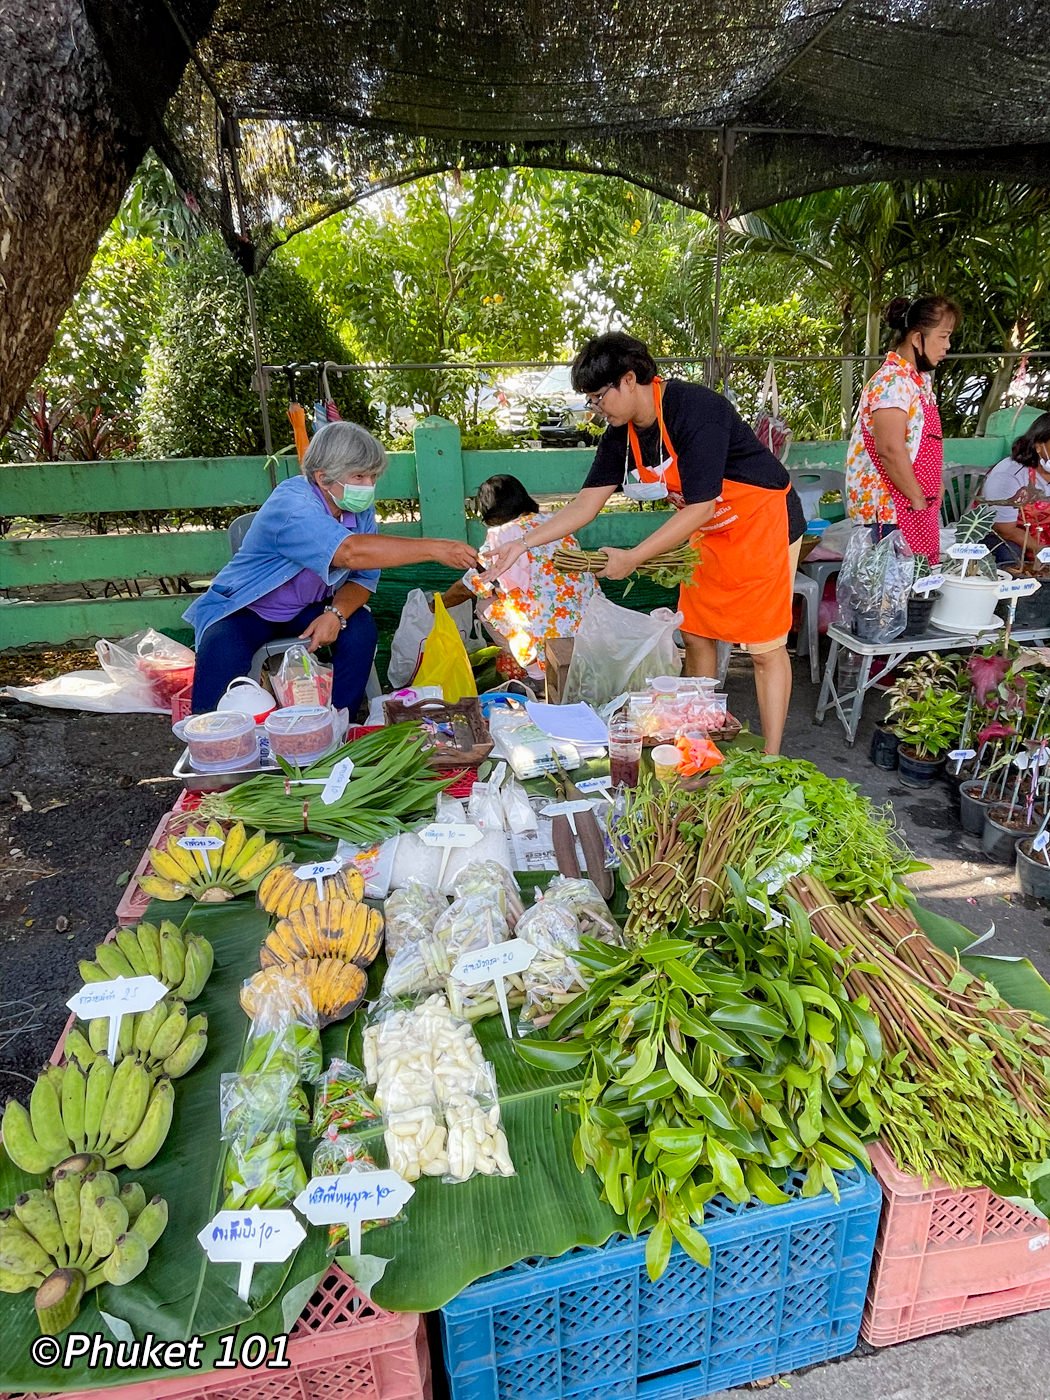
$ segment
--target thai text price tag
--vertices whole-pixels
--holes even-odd
[[[746,902],[760,913],[768,917],[765,926],[765,931],[784,925],[785,919],[778,911],[768,907],[761,901],[749,895]]]
[[[920,595],[924,595],[941,587],[944,581],[945,576],[942,574],[932,574],[916,581],[912,587],[912,592]]]
[[[575,785],[581,792],[592,793],[608,798],[611,785],[611,776],[599,776],[582,780]]]
[[[342,869],[342,862],[338,859],[331,859],[326,861],[307,864],[297,867],[294,872],[297,879],[304,880],[314,879],[317,887],[318,900],[323,901],[324,897],[323,880],[337,874]]]
[[[592,804],[588,801],[575,800],[549,804],[541,809],[541,815],[552,819],[560,814],[567,817],[570,829],[574,835],[578,834],[575,819],[576,814],[592,811]]]
[[[1036,557],[1037,561],[1043,563],[1050,563],[1050,547],[1045,547],[1038,551]]]
[[[1031,846],[1032,850],[1039,853],[1045,851],[1050,843],[1050,832],[1042,831],[1033,838]]]
[[[313,1178],[294,1200],[293,1204],[313,1225],[347,1224],[349,1233],[352,1257],[361,1254],[361,1222],[388,1219],[397,1215],[414,1193],[414,1187],[392,1170],[368,1171],[355,1169],[336,1177],[322,1176]]]
[[[950,546],[947,552],[950,558],[962,560],[975,560],[983,558],[989,551],[986,545],[979,543],[969,543],[967,544],[954,544]]]
[[[330,805],[338,801],[343,795],[354,770],[354,762],[347,757],[338,761],[334,766],[320,794],[322,804]]]
[[[417,834],[425,846],[442,848],[443,852],[436,883],[438,889],[441,886],[452,850],[472,847],[483,839],[483,832],[478,826],[468,823],[446,822],[435,822],[421,829]]]
[[[958,762],[963,762],[976,757],[976,751],[971,748],[963,748],[950,751],[947,756],[948,758]]]
[[[196,1236],[211,1263],[236,1263],[240,1265],[237,1291],[240,1298],[247,1302],[254,1267],[257,1263],[285,1261],[306,1238],[306,1233],[296,1215],[289,1209],[264,1210],[256,1206],[243,1211],[220,1210]]]
[[[107,1056],[112,1064],[116,1062],[121,1020],[125,1014],[134,1014],[149,1010],[168,993],[168,988],[156,977],[150,975],[128,978],[122,977],[100,982],[86,983],[65,1005],[84,1021],[104,1017],[109,1018]]]
[[[512,1036],[509,1007],[506,999],[505,978],[528,968],[536,954],[535,946],[522,939],[511,939],[460,955],[452,970],[452,977],[470,987],[493,982],[508,1038]]]
[[[210,851],[222,849],[225,841],[220,837],[204,835],[186,836],[178,838],[177,844],[182,848],[192,852],[199,851],[203,853],[206,869],[209,876],[211,875]]]
[[[1029,596],[1037,591],[1041,585],[1039,580],[1032,578],[1025,578],[1001,583],[999,590],[999,597],[1005,598]]]

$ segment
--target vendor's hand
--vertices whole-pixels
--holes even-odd
[[[927,498],[923,493],[917,493],[908,497],[908,503],[912,510],[917,511],[924,511],[931,502]]]
[[[636,570],[638,562],[633,551],[610,547],[602,547],[602,551],[606,556],[606,564],[597,577],[615,580],[623,580]]]
[[[526,551],[526,545],[524,540],[511,540],[495,549],[490,550],[486,561],[488,566],[480,576],[480,582],[485,585],[496,581],[500,575],[508,570]]]
[[[476,567],[477,563],[477,552],[473,546],[460,541],[440,539],[435,542],[434,560],[449,567],[464,570]]]
[[[323,612],[312,621],[300,635],[301,639],[307,641],[309,652],[313,653],[321,646],[330,645],[336,640],[342,630],[338,618],[331,613]]]

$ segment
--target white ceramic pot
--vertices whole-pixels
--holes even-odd
[[[972,576],[956,577],[946,576],[938,592],[930,620],[932,625],[939,630],[954,633],[969,634],[1001,627],[1003,621],[995,616],[995,609],[1001,595],[1001,587],[1011,581],[1009,574],[999,569],[996,579]]]

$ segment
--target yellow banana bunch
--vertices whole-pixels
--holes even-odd
[[[288,965],[309,957],[337,957],[367,968],[374,960],[382,946],[383,916],[363,903],[334,898],[321,904],[309,905],[278,921],[260,949],[261,966]]]
[[[152,873],[140,877],[139,884],[145,894],[168,901],[191,897],[201,902],[222,902],[252,891],[268,870],[287,855],[277,840],[268,840],[264,831],[254,831],[249,835],[243,823],[236,822],[227,833],[218,822],[211,820],[203,827],[190,824],[183,835],[190,837],[210,836],[222,842],[221,846],[207,850],[179,846],[180,837],[171,834],[163,847],[151,847],[148,852]]]
[[[266,911],[275,914],[280,918],[286,918],[298,911],[315,905],[337,901],[360,903],[364,898],[364,879],[357,870],[343,869],[323,880],[323,895],[319,900],[316,879],[300,880],[291,865],[277,865],[264,876],[258,887],[259,902]]]
[[[288,966],[276,965],[264,968],[243,984],[240,996],[241,1005],[248,1016],[254,1019],[262,1002],[271,997],[299,997],[305,992],[317,1012],[321,1028],[346,1017],[360,1004],[367,988],[367,973],[355,963],[336,957],[320,957],[299,960]]]
[[[120,1188],[113,1174],[96,1168],[102,1159],[85,1156],[57,1169],[49,1186],[20,1194],[11,1209],[0,1214],[0,1292],[15,1293],[36,1289],[34,1301],[41,1334],[58,1335],[77,1318],[85,1292],[104,1282],[122,1285],[144,1269],[150,1250],[167,1226],[167,1203],[158,1195],[148,1201],[141,1185],[131,1181]]]
[[[106,981],[119,977],[154,976],[184,1001],[192,1001],[201,993],[211,973],[214,955],[210,942],[195,933],[184,934],[177,925],[166,919],[158,926],[148,923],[139,924],[134,930],[120,929],[113,940],[96,946],[94,960],[81,959],[78,965],[82,980],[86,983]],[[124,1017],[121,1026],[122,1037],[130,1018]]]

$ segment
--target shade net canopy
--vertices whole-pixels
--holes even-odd
[[[1046,61],[1046,0],[894,0],[853,4],[830,1],[588,0],[356,0],[217,0],[159,0],[187,37],[203,33],[175,99],[151,113],[150,56],[137,48],[126,7],[89,0],[91,20],[108,44],[109,64],[175,174],[231,239],[247,237],[259,263],[289,235],[377,189],[442,169],[532,165],[619,175],[695,208],[740,213],[821,188],[881,179],[975,175],[1050,183],[1050,64]],[[228,147],[233,128],[238,146],[240,209]]]

